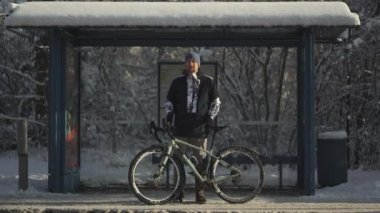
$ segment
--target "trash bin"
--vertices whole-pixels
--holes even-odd
[[[344,131],[332,131],[330,132],[324,132],[318,134],[317,148],[317,161],[318,183],[321,186],[332,186],[347,182],[347,133]]]

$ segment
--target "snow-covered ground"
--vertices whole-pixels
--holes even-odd
[[[18,160],[16,151],[1,153],[0,156],[0,204],[2,199],[12,197],[12,199],[20,198],[43,197],[49,197],[50,200],[56,197],[59,199],[63,196],[67,198],[71,196],[75,199],[76,194],[53,194],[49,192],[47,188],[48,180],[48,171],[47,153],[35,150],[31,150],[29,154],[29,188],[25,191],[18,191]],[[380,203],[380,171],[366,171],[362,169],[348,171],[348,182],[332,187],[316,187],[316,191],[315,196],[291,196],[285,201],[296,201],[300,202],[304,201],[323,202],[327,201],[348,202],[371,202]],[[132,151],[129,153],[109,153],[105,151],[99,152],[92,150],[82,150],[81,155],[82,159],[81,182],[85,185],[93,186],[99,185],[101,186],[110,183],[114,183],[127,184],[127,175],[129,163],[136,151]],[[278,186],[278,174],[277,167],[269,166],[265,166],[265,186]],[[296,171],[284,166],[283,183],[288,186],[294,186],[296,177]],[[271,197],[270,193],[265,193],[264,197]]]

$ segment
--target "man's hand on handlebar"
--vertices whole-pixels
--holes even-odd
[[[170,113],[167,113],[166,118],[166,123],[172,124],[173,120],[173,116],[174,117],[172,112],[168,112]]]
[[[173,133],[174,129],[174,125],[173,127],[172,123],[168,122],[165,122],[164,127],[163,127],[165,131],[170,132],[168,133]]]

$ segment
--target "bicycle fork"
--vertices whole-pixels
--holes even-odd
[[[156,179],[160,177],[166,167],[166,171],[169,171],[167,170],[168,164],[167,166],[169,158],[172,155],[173,147],[172,145],[169,146],[167,146],[167,148],[164,153],[164,156],[161,158],[158,170],[154,172],[153,177],[154,178]]]

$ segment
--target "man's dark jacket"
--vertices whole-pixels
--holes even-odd
[[[187,75],[182,76],[177,78],[173,80],[168,92],[167,98],[173,105],[173,110],[175,117],[174,125],[175,127],[175,136],[180,137],[205,138],[207,137],[207,133],[206,129],[207,121],[209,117],[208,113],[211,102],[215,100],[218,96],[215,83],[213,79],[207,75],[203,75],[199,74],[198,79],[200,80],[200,84],[198,92],[197,110],[196,113],[187,113]]]

